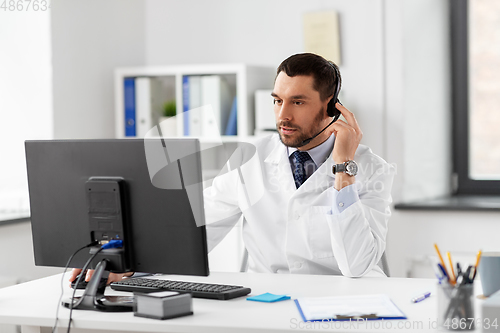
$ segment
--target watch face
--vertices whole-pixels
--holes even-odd
[[[352,176],[356,175],[358,171],[358,167],[356,163],[353,161],[348,161],[346,164],[346,172],[347,174]]]

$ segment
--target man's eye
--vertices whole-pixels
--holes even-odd
[[[280,100],[274,99],[273,102],[273,104],[280,104],[283,102]]]
[[[300,101],[294,101],[295,106],[296,105],[301,105],[305,103],[301,101]]]

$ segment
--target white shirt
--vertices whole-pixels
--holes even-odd
[[[249,254],[250,264],[249,271],[260,272],[311,274],[342,274],[346,276],[361,276],[371,273],[383,275],[382,271],[377,265],[384,251],[388,220],[390,216],[391,191],[394,169],[365,146],[360,145],[354,155],[359,168],[355,184],[338,191],[333,188],[335,176],[332,172],[333,160],[329,158],[296,190],[288,156],[288,151],[276,135],[256,141],[254,150],[241,151],[240,161],[248,161],[239,168],[214,179],[213,185],[204,191],[205,207],[209,250],[216,246],[239,220],[243,219],[243,239]],[[355,202],[345,206],[343,199],[345,192],[355,197]]]

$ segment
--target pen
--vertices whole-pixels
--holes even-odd
[[[432,292],[427,292],[419,296],[414,298],[411,300],[413,303],[417,303],[422,301],[429,297],[430,297],[431,293]]]
[[[472,273],[471,273],[474,267],[475,266],[469,265],[465,273],[464,274],[465,283],[472,283],[473,279]]]
[[[438,247],[437,244],[434,244],[434,246],[438,255],[441,264],[445,274],[447,276],[450,281],[450,275],[449,275],[446,269],[446,266],[444,262],[443,257],[442,257]]]
[[[442,266],[443,265],[439,263],[437,264],[439,268],[443,274],[443,278],[445,278],[448,282],[449,280],[449,276],[447,274],[446,269]]]
[[[480,249],[477,254],[476,263],[474,267],[474,272],[472,278],[472,282],[475,278],[477,270],[480,260],[482,252]]]
[[[438,280],[438,281],[440,285],[445,277],[442,270],[440,269],[439,265],[432,265],[433,268],[436,276]]]
[[[451,270],[450,281],[453,286],[456,282],[456,276],[454,270],[453,264],[450,252],[446,252],[447,258],[448,258]]]

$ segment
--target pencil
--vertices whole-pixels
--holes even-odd
[[[449,278],[450,276],[447,271],[446,266],[445,264],[442,256],[437,245],[438,244],[434,244],[434,246],[438,255],[438,256],[440,260],[440,262],[444,269],[446,274],[448,277]]]
[[[477,269],[477,268],[479,264],[481,258],[482,252],[480,249],[477,254],[476,261],[476,263],[474,267],[474,273],[472,279],[473,281],[476,275]]]
[[[448,258],[450,264],[451,270],[452,275],[450,276],[453,278],[450,282],[453,284],[455,284],[456,280],[456,276],[454,270],[453,264],[450,252],[447,252],[446,254]]]

